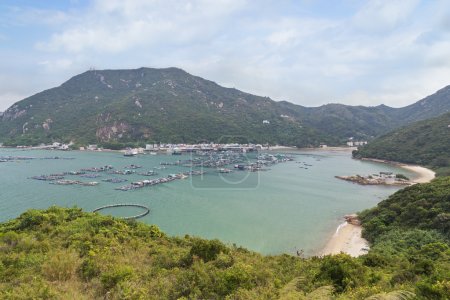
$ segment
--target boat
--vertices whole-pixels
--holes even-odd
[[[120,183],[128,181],[126,179],[116,178],[109,178],[107,179],[106,179],[101,180],[105,182],[116,183]]]
[[[158,174],[157,172],[153,171],[148,171],[146,172],[138,173],[138,175],[147,176],[153,176]]]
[[[131,164],[131,165],[126,166],[123,168],[128,169],[135,169],[142,168],[142,166],[140,165]]]
[[[181,155],[182,153],[181,149],[177,148],[173,148],[172,151],[172,155]]]
[[[127,148],[124,154],[124,156],[129,157],[136,156],[138,153],[136,149]]]

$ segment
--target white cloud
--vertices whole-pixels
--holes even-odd
[[[29,52],[25,48],[18,51],[25,57],[16,59],[24,70],[29,66],[38,66],[27,79],[35,85],[40,82],[43,89],[56,85],[91,66],[111,69],[115,68],[162,67],[175,66],[223,85],[240,89],[251,93],[313,106],[331,102],[374,105],[382,103],[393,106],[405,105],[429,94],[446,85],[450,67],[449,21],[450,5],[445,1],[428,2],[415,0],[371,1],[350,6],[354,11],[338,14],[307,11],[316,2],[280,2],[270,1],[256,2],[235,0],[208,1],[204,0],[177,1],[173,0],[96,0],[87,7],[66,11],[29,9],[31,15],[54,20],[45,24],[51,33],[35,41],[36,47]],[[1,70],[17,68],[11,64],[0,63]]]
[[[18,101],[23,99],[29,95],[25,94],[22,94],[14,92],[10,92],[6,91],[4,92],[0,92],[0,112],[6,111],[6,109],[14,103]]]
[[[142,46],[175,45],[183,45],[187,43],[193,43],[215,35],[222,20],[244,5],[244,1],[192,1],[181,4],[177,1],[114,1],[96,1],[91,10],[74,24],[59,33],[53,34],[50,41],[37,43],[37,47],[41,50],[57,51],[62,50],[71,53],[79,53],[85,51],[107,52],[116,53]]]
[[[65,70],[70,69],[73,65],[73,61],[69,59],[62,58],[60,59],[46,60],[37,62],[37,65],[44,66],[49,69],[54,71],[55,70]]]
[[[392,0],[388,1],[380,0],[374,0],[372,1],[368,1],[364,7],[355,15],[353,20],[356,28],[359,29],[377,32],[383,32],[395,29],[398,25],[408,21],[413,11],[420,2],[417,0]]]
[[[22,7],[18,6],[6,6],[0,14],[2,18],[2,23],[9,26],[34,26],[38,25],[55,26],[59,26],[70,21],[71,21],[71,16],[63,11],[57,10],[50,10],[34,8],[29,6]]]

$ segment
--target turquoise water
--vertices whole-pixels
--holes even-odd
[[[154,178],[135,175],[111,175],[100,173],[103,177],[91,179],[68,175],[67,179],[102,182],[97,186],[56,186],[44,181],[27,179],[32,176],[111,165],[120,170],[130,164],[142,165],[138,172],[146,171],[159,166],[160,162],[189,158],[189,156],[151,155],[142,155],[135,157],[125,157],[115,152],[71,152],[0,149],[0,156],[27,156],[41,158],[54,156],[75,158],[71,160],[36,159],[25,161],[0,163],[0,222],[16,217],[29,208],[46,208],[51,205],[68,207],[77,206],[89,211],[104,205],[119,203],[137,203],[149,206],[151,213],[140,220],[147,223],[156,224],[169,235],[182,236],[186,234],[209,238],[217,238],[227,243],[239,245],[265,254],[292,253],[299,249],[304,249],[306,254],[312,255],[325,244],[328,238],[342,220],[343,215],[372,207],[398,189],[394,187],[374,186],[361,186],[334,178],[335,175],[369,174],[384,171],[391,171],[409,176],[414,175],[389,165],[351,159],[350,152],[295,152],[295,161],[271,166],[269,171],[250,173],[237,171],[229,174],[219,174],[211,169],[205,169],[208,173],[203,176],[189,178],[126,192],[113,190],[126,183],[114,184],[100,181],[105,178],[118,177],[132,181]],[[119,216],[129,216],[142,212],[137,208],[116,208],[101,212]],[[180,166],[169,166],[158,171],[158,177],[190,169]],[[311,165],[306,169],[300,168],[304,163]]]

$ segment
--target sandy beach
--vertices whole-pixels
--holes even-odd
[[[336,254],[343,252],[355,257],[366,254],[369,247],[369,243],[365,239],[361,237],[362,227],[358,225],[354,225],[346,222],[339,226],[334,234],[320,253],[319,256]],[[393,164],[400,167],[415,173],[416,177],[411,180],[414,183],[426,183],[435,178],[435,172],[429,169],[420,166],[408,165],[400,163],[373,159],[365,159],[368,160],[383,163]]]
[[[414,183],[427,183],[431,181],[431,180],[435,178],[435,172],[431,170],[421,166],[414,165],[410,165],[393,161],[383,160],[379,159],[365,158],[360,159],[362,160],[371,161],[381,163],[389,164],[394,165],[413,172],[416,174],[416,177],[411,180]]]
[[[435,178],[435,172],[429,169],[419,166],[407,165],[401,164],[400,167],[407,170],[414,172],[417,176],[417,177],[412,179],[411,181],[415,183],[427,183],[431,181],[431,180]]]
[[[305,151],[329,151],[334,152],[332,151],[346,152],[350,152],[357,149],[357,147],[350,147],[346,146],[336,147],[328,146],[330,147],[325,147],[307,148],[298,148],[298,150]]]
[[[299,148],[288,146],[274,145],[276,146],[269,146],[269,148],[267,149],[262,149],[265,150],[273,151],[280,150],[296,150]]]
[[[362,227],[358,225],[354,225],[346,222],[343,222],[337,229],[335,233],[326,245],[319,255],[321,256],[326,255],[331,255],[338,254],[341,252],[348,254],[353,257],[356,257],[367,253],[369,246],[368,242],[364,239],[361,236]]]

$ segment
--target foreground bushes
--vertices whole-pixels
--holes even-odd
[[[303,259],[287,255],[265,256],[240,248],[227,246],[217,240],[209,241],[191,237],[177,238],[167,237],[156,227],[133,221],[127,221],[90,213],[84,213],[78,208],[67,209],[52,207],[45,211],[29,210],[16,219],[0,224],[0,299],[93,299],[97,298],[118,299],[367,299],[444,299],[450,299],[450,248],[447,236],[447,224],[438,223],[449,213],[448,196],[450,179],[441,178],[430,184],[411,187],[397,193],[376,207],[361,214],[365,227],[364,234],[373,242],[371,251],[362,257],[352,258],[344,254]],[[406,202],[414,203],[419,211],[424,210],[429,219],[416,218],[407,211],[412,209]]]

